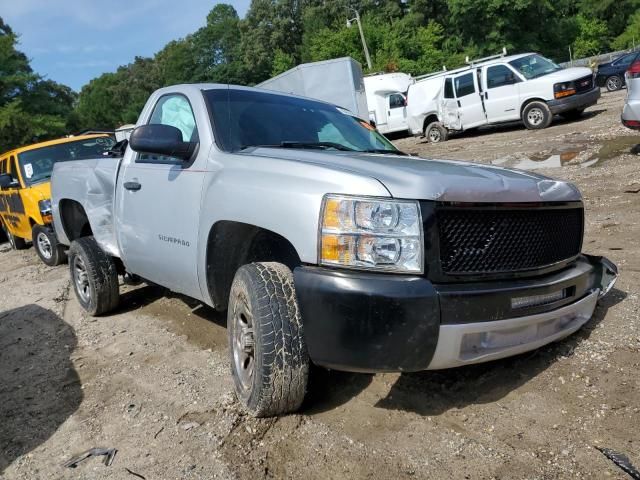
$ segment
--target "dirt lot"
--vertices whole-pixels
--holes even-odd
[[[640,466],[640,323],[638,319],[640,284],[640,160],[632,150],[640,138],[619,125],[624,93],[607,94],[579,122],[559,122],[547,130],[532,132],[515,126],[461,136],[433,146],[414,138],[396,140],[402,149],[429,157],[453,158],[523,167],[545,166],[544,173],[576,182],[585,195],[587,211],[586,252],[609,256],[621,269],[620,281],[585,328],[567,340],[514,359],[450,371],[409,374],[362,375],[316,371],[307,405],[300,414],[276,419],[257,420],[243,416],[234,399],[227,364],[225,317],[197,303],[150,286],[127,287],[118,313],[95,320],[83,314],[69,289],[67,266],[49,268],[40,263],[32,249],[18,253],[0,245],[0,477],[28,479],[302,478],[311,479],[344,478],[464,478],[473,479],[628,478],[593,446],[600,445],[624,452]],[[74,470],[61,467],[71,456],[92,447],[114,447],[119,450],[111,467],[91,458]]]

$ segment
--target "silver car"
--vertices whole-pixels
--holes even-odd
[[[637,59],[628,69],[625,74],[627,89],[627,96],[622,115],[622,123],[627,127],[633,129],[640,129],[640,59]]]

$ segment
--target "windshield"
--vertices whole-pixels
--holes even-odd
[[[224,151],[235,152],[251,147],[264,146],[280,148],[288,148],[378,152],[400,153],[392,144],[365,121],[339,111],[337,107],[328,104],[300,98],[254,91],[227,89],[205,90],[203,93],[209,105],[216,136],[216,141]]]
[[[115,145],[115,139],[109,136],[105,136],[74,141],[53,145],[23,152],[18,155],[18,159],[24,180],[28,184],[32,184],[50,178],[51,176],[54,164],[58,162],[94,158],[102,156]]]
[[[550,60],[538,54],[533,54],[508,62],[516,69],[528,80],[546,75],[562,69],[561,67]]]

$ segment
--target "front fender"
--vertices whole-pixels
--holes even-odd
[[[294,247],[301,261],[308,264],[318,264],[318,223],[322,199],[326,193],[338,193],[367,196],[390,197],[388,190],[376,179],[325,166],[260,156],[226,154],[215,152],[214,169],[208,172],[202,194],[202,209],[198,244],[199,268],[199,277],[203,292],[206,292],[206,256],[208,236],[211,229],[218,221],[234,221],[256,226],[273,232],[287,239]]]

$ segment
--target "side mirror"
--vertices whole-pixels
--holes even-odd
[[[195,151],[196,143],[192,142],[184,142],[182,139],[182,132],[177,128],[172,126],[159,124],[151,124],[137,127],[131,134],[129,141],[129,146],[135,151],[141,153],[155,154],[178,158],[186,161],[190,159]]]
[[[5,189],[18,187],[19,185],[18,181],[13,178],[10,174],[0,174],[0,188]]]

